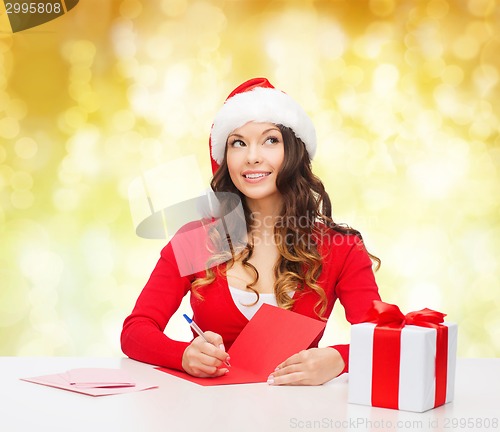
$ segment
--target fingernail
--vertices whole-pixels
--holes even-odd
[[[277,367],[276,366],[275,371],[277,371],[281,368]]]
[[[271,385],[274,384],[274,376],[272,375],[270,375],[267,380],[267,384]]]
[[[225,348],[224,344],[220,344],[219,347],[221,350],[225,352],[226,351]]]
[[[231,366],[230,361],[230,357],[227,357],[225,361],[225,363],[228,364],[226,365],[230,367]]]
[[[228,371],[230,370],[226,369],[224,370],[224,374],[226,374],[230,372]]]

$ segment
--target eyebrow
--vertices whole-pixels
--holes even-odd
[[[275,130],[280,132],[279,128],[275,127],[271,127],[271,128],[264,130],[261,134],[261,136],[264,135],[269,132]],[[235,133],[231,133],[228,137],[234,136],[240,138],[244,138],[244,136],[240,134]]]

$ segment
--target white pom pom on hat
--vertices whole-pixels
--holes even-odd
[[[265,78],[254,78],[245,82],[232,91],[215,117],[210,136],[210,145],[212,168],[214,174],[223,160],[227,139],[230,133],[250,121],[261,122],[268,122],[285,126],[291,128],[297,137],[303,141],[310,158],[312,159],[315,153],[317,144],[315,128],[311,120],[299,104],[288,95],[277,89]]]

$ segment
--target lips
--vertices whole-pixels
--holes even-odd
[[[261,182],[265,182],[266,179],[270,176],[271,172],[267,171],[260,171],[248,170],[241,173],[245,183],[250,184],[256,184]]]
[[[252,173],[249,173],[243,174],[243,178],[244,177],[248,179],[258,179],[266,177],[272,173],[269,172],[256,172]]]

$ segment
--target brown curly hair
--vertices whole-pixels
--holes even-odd
[[[325,290],[316,283],[322,270],[322,259],[315,240],[322,236],[325,226],[342,235],[355,235],[362,241],[361,234],[353,228],[335,223],[331,217],[332,209],[330,199],[321,180],[312,172],[311,161],[304,144],[294,133],[292,129],[281,125],[277,125],[282,134],[284,146],[284,161],[277,175],[276,185],[283,198],[283,202],[279,218],[274,227],[274,240],[279,252],[279,257],[274,267],[275,284],[274,289],[278,306],[291,310],[295,300],[291,294],[295,291],[301,291],[307,286],[320,296],[316,306],[317,315],[322,317],[326,309],[327,301]],[[258,301],[259,294],[254,287],[259,279],[259,272],[249,261],[253,254],[254,246],[250,239],[249,243],[236,241],[230,255],[226,253],[226,259],[214,258],[213,262],[227,261],[225,269],[231,268],[235,261],[241,261],[242,265],[253,273],[254,279],[246,287],[255,293]],[[211,182],[211,187],[214,192],[231,192],[240,197],[244,209],[245,225],[250,233],[252,229],[252,215],[243,195],[234,185],[230,177],[225,155]],[[193,293],[201,298],[196,289],[214,282],[216,275],[209,260],[205,277],[197,279],[192,283]],[[211,235],[212,243],[220,242],[223,234],[215,230]],[[369,255],[379,269],[380,259],[369,253]],[[235,244],[245,244],[239,248]],[[221,270],[217,264],[216,269]]]

